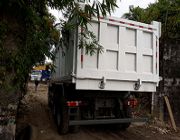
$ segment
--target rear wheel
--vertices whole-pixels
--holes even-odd
[[[52,108],[52,112],[55,123],[57,122],[57,117],[56,119],[57,112],[56,105],[57,104],[53,103]]]
[[[66,134],[68,132],[69,128],[69,119],[68,108],[65,104],[64,100],[63,98],[60,102],[60,106],[59,104],[57,111],[56,112],[56,122],[59,135],[60,134]]]

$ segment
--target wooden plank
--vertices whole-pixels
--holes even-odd
[[[164,121],[164,95],[163,97],[161,92],[160,99],[160,109],[159,107],[160,114],[159,118],[163,123]]]
[[[173,128],[175,131],[176,133],[177,131],[177,129],[174,118],[171,107],[169,101],[168,97],[166,96],[164,96],[165,101],[167,106],[168,112],[170,116],[170,118]]]

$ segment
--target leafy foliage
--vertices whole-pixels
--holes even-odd
[[[95,0],[89,1],[91,0],[86,0],[85,3],[79,3],[76,1],[70,1],[68,5],[68,3],[66,3],[66,8],[65,6],[62,10],[62,12],[66,20],[61,20],[61,30],[71,30],[76,27],[78,26],[82,28],[83,28],[83,32],[80,33],[81,36],[79,41],[80,43],[79,48],[85,48],[87,54],[90,53],[90,55],[91,55],[97,52],[96,50],[98,50],[98,52],[102,52],[102,46],[99,45],[97,40],[95,36],[92,32],[88,30],[87,25],[91,23],[89,23],[92,17],[95,16],[100,17],[100,15],[105,16],[106,16],[108,12],[109,14],[113,11],[116,6],[117,8],[116,1],[117,0],[104,0],[101,2],[97,1],[99,0]]]
[[[149,23],[154,20],[162,23],[162,33],[163,37],[161,38],[176,39],[180,40],[180,32],[179,34],[180,26],[180,1],[178,0],[160,0],[156,3],[152,4],[150,4],[148,8],[144,9],[137,7],[130,9],[130,12],[125,14],[124,17],[129,19],[142,22]]]
[[[79,43],[80,41],[79,46],[80,50],[81,49],[85,48],[86,54],[88,54],[92,55],[96,53],[100,53],[103,52],[103,47],[99,44],[95,35],[93,32],[88,30],[89,29],[84,28],[81,30],[83,30],[79,35]]]

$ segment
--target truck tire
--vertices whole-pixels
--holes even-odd
[[[57,117],[56,119],[57,112],[56,105],[53,101],[52,109],[52,113],[54,120],[55,123],[57,123]]]
[[[66,134],[69,130],[69,118],[68,107],[64,104],[64,100],[63,98],[60,102],[59,106],[57,107],[56,114],[56,118],[55,118],[57,126],[58,132],[60,134]]]

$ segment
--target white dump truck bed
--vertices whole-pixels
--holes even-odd
[[[70,82],[75,83],[76,89],[81,90],[99,90],[122,91],[131,91],[152,92],[156,91],[156,87],[159,81],[159,39],[161,32],[161,24],[158,22],[152,22],[152,24],[146,24],[129,20],[117,18],[110,17],[108,18],[100,18],[99,22],[98,19],[94,19],[89,26],[88,24],[89,29],[94,32],[99,42],[99,44],[103,46],[103,53],[97,53],[92,56],[85,54],[85,50],[78,48],[78,37],[79,28],[75,31],[71,31],[67,43],[66,47],[63,45],[57,49],[55,65],[56,65],[55,72],[52,77],[52,81],[63,82]]]

